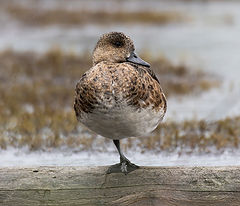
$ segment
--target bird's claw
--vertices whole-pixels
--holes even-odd
[[[110,166],[107,171],[107,174],[116,173],[122,173],[126,175],[131,172],[139,168],[140,167],[132,163],[128,160],[127,161],[125,160],[117,164]]]

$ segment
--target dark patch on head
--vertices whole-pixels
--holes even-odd
[[[128,55],[135,50],[133,42],[130,38],[123,33],[121,32],[111,32],[109,33],[103,34],[98,41],[94,49],[93,54],[93,65],[95,65],[103,61],[113,62],[120,63],[125,62]]]
[[[106,46],[104,45],[109,44],[116,48],[120,48],[125,47],[131,49],[129,50],[134,50],[134,46],[132,40],[127,36],[124,33],[120,32],[112,32],[105,34],[100,37],[99,41],[98,41],[96,46],[95,49],[100,46]]]
[[[126,40],[126,36],[122,33],[116,32],[112,32],[111,34],[110,32],[108,39],[109,43],[113,45],[113,46],[117,48],[124,47],[126,43],[125,40]]]
[[[117,39],[119,40],[115,40],[111,41],[111,43],[114,47],[119,48],[124,47],[125,43],[126,42],[122,39]]]

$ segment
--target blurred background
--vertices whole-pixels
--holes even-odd
[[[91,0],[14,0],[10,1],[4,0],[0,2],[0,160],[0,166],[64,165],[107,165],[118,162],[118,154],[111,140],[106,139],[89,131],[77,122],[73,109],[74,91],[76,83],[84,72],[92,66],[91,53],[100,35],[106,32],[115,31],[122,31],[133,39],[137,52],[144,60],[148,61],[159,78],[168,99],[168,111],[163,123],[147,138],[130,138],[122,141],[124,151],[132,162],[142,165],[239,165],[240,111],[240,1],[236,0]]]

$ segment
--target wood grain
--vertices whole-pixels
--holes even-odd
[[[9,168],[0,168],[0,206],[22,205],[26,206],[43,205],[55,206],[60,205],[103,205],[134,206],[156,205],[159,206],[240,206],[240,167],[143,167],[127,175],[121,174],[106,174],[107,167],[46,167],[26,168],[13,167]]]

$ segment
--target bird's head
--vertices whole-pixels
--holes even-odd
[[[139,57],[136,55],[134,45],[132,40],[122,32],[111,32],[109,33],[103,34],[98,41],[95,48],[93,52],[93,65],[95,65],[103,61],[105,61],[115,63],[132,62],[132,63],[148,67],[150,67],[150,65]]]

